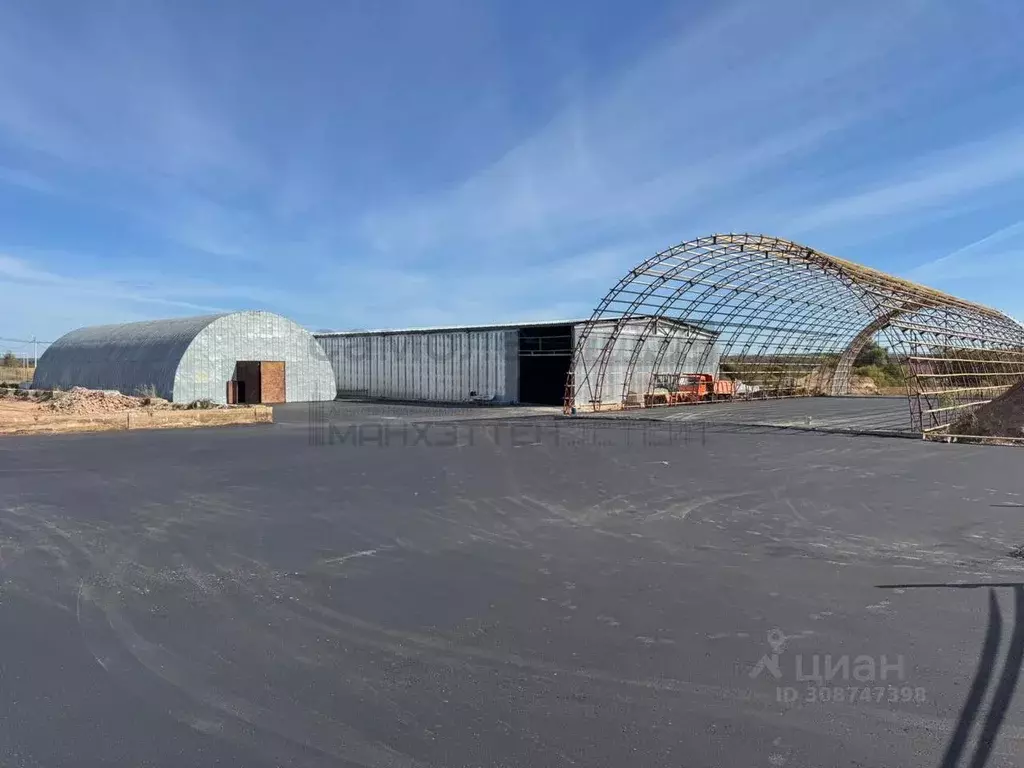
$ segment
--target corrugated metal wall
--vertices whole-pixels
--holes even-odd
[[[607,404],[621,404],[626,382],[630,358],[644,333],[651,323],[657,323],[656,330],[643,343],[626,391],[635,393],[642,397],[647,392],[654,373],[711,373],[718,377],[720,364],[720,351],[710,336],[670,322],[643,319],[630,321],[621,330],[609,354],[608,362],[599,392],[597,392],[598,360],[601,352],[611,341],[615,326],[614,322],[602,323],[590,332],[581,360],[576,361],[574,371],[576,405],[581,406],[596,398]],[[574,328],[574,346],[585,326],[579,325]],[[658,362],[659,351],[663,347],[664,353]],[[588,382],[586,371],[591,366]]]
[[[339,392],[377,398],[442,402],[468,402],[473,391],[480,397],[504,403],[516,402],[518,398],[518,332],[514,329],[495,330],[448,330],[411,333],[316,335],[332,365]]]
[[[285,365],[285,387],[287,402],[333,400],[336,394],[336,385],[331,365],[319,344],[310,332],[287,318],[270,312],[247,311],[227,315],[215,320],[198,334],[182,357],[175,376],[174,399],[183,403],[206,398],[219,403],[225,402],[227,382],[231,379],[237,361],[283,361]]]
[[[153,388],[162,397],[171,399],[176,371],[183,354],[198,334],[224,315],[208,315],[195,317],[87,327],[69,332],[49,346],[40,359],[34,378],[34,386],[41,389],[81,387],[112,390],[133,394],[144,388]]]

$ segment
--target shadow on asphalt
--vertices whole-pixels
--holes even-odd
[[[1014,595],[1014,620],[1012,632],[1001,674],[996,685],[989,710],[977,740],[977,745],[972,759],[963,765],[973,768],[983,768],[987,765],[1017,687],[1024,655],[1024,582],[1003,582],[1005,583],[922,584],[879,585],[879,589],[988,589],[988,621],[978,665],[969,691],[939,768],[957,768],[967,747],[970,732],[982,708],[985,696],[991,683],[1001,642],[1003,619],[995,588],[1009,588]]]

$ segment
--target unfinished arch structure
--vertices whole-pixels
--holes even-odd
[[[711,387],[701,399],[755,399],[807,395],[845,395],[855,389],[907,396],[907,430],[926,432],[946,430],[972,409],[987,403],[1024,377],[1024,327],[1002,312],[783,239],[756,234],[718,234],[683,243],[652,257],[628,272],[605,296],[576,340],[574,365],[566,388],[565,409],[583,412],[649,406],[667,401],[656,395],[686,374],[709,374],[724,385],[717,391]],[[675,336],[682,332],[711,335],[715,340],[698,359]]]

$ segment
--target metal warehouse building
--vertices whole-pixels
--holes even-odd
[[[332,365],[340,395],[400,400],[447,402],[487,401],[497,403],[563,405],[575,347],[588,321],[573,321],[376,331],[324,332],[315,334]],[[602,384],[605,400],[619,400],[630,382],[647,385],[654,373],[686,372],[719,374],[719,355],[714,334],[678,321],[652,318],[632,318],[622,323],[611,321],[592,327],[575,365],[581,371],[595,357],[606,354],[608,362]],[[632,380],[625,375],[631,369]]]
[[[320,345],[307,330],[281,315],[261,311],[245,311],[232,313],[81,328],[65,335],[52,344],[40,358],[33,382],[35,388],[69,388],[74,386],[121,391],[129,395],[153,388],[160,397],[179,402],[207,399],[219,403],[268,403],[335,399],[336,386],[332,368]]]

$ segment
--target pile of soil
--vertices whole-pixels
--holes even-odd
[[[80,415],[107,413],[145,407],[147,403],[147,398],[129,396],[118,392],[101,390],[93,390],[81,387],[75,387],[66,392],[54,392],[52,398],[41,405],[45,408],[58,413]]]
[[[796,379],[795,384],[797,389],[804,390],[812,394],[825,394],[829,391],[833,374],[833,370],[820,370]],[[852,374],[849,383],[849,394],[856,395],[874,395],[880,393],[877,384],[871,377]]]
[[[856,375],[852,375],[850,382],[850,394],[859,395],[872,395],[880,393],[876,382],[871,377]]]
[[[950,430],[953,434],[977,436],[1024,438],[1024,381],[1021,381],[999,397],[954,422]]]
[[[831,379],[832,371],[827,369],[820,369],[801,377],[797,377],[794,381],[794,386],[799,390],[804,390],[812,394],[822,394],[826,392],[828,383]]]

